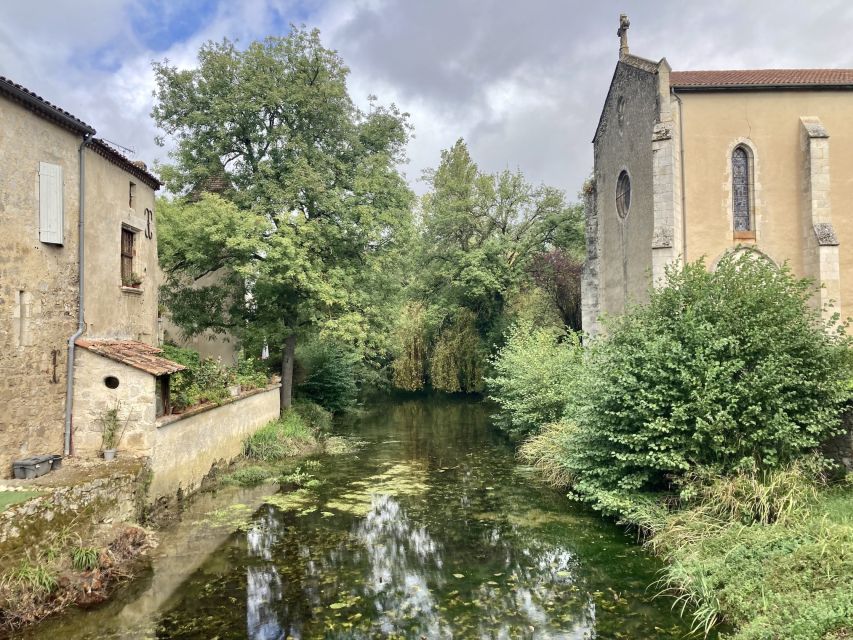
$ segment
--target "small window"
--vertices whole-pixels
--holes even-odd
[[[136,186],[134,182],[129,182],[129,206],[132,210],[135,205],[135,194]]]
[[[631,189],[630,178],[627,171],[623,170],[619,175],[616,188],[616,204],[617,212],[620,218],[625,219],[629,212],[631,199]]]
[[[123,286],[132,286],[134,278],[133,264],[135,237],[136,234],[131,230],[126,228],[122,228],[121,237],[121,278]]]
[[[616,109],[617,113],[617,123],[620,128],[624,125],[625,100],[623,96],[619,96]]]
[[[753,206],[752,169],[749,150],[742,146],[737,146],[732,153],[732,191],[733,213],[733,226],[735,234],[747,234],[754,231],[753,220]]]
[[[155,411],[156,417],[171,414],[170,391],[170,376],[165,375],[156,378],[155,395]]]
[[[120,383],[118,378],[114,376],[109,376],[104,379],[104,383],[107,388],[111,389],[115,389],[119,387]]]

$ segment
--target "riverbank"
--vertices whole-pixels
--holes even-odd
[[[0,551],[4,560],[0,580],[0,637],[18,632],[25,627],[73,607],[86,608],[108,601],[119,585],[149,571],[150,552],[158,547],[161,533],[180,523],[198,502],[205,504],[204,495],[230,485],[251,486],[274,483],[276,491],[301,462],[316,455],[352,453],[358,445],[350,439],[330,434],[331,415],[315,405],[301,404],[282,418],[266,425],[245,441],[244,454],[226,466],[213,469],[199,491],[166,503],[150,505],[147,491],[151,472],[142,459],[121,459],[114,462],[67,460],[62,469],[20,487],[10,480],[8,490],[0,492],[4,509],[0,514]]]

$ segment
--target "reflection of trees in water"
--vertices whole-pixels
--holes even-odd
[[[285,551],[289,566],[282,565],[282,557],[276,558],[279,570],[270,562],[249,571],[249,637],[259,640],[283,637],[369,638],[397,634],[407,637],[447,638],[452,637],[511,638],[521,637],[584,638],[594,629],[594,612],[586,595],[573,587],[578,563],[570,551],[531,539],[523,540],[521,531],[496,526],[482,532],[480,544],[490,560],[487,566],[469,565],[460,571],[470,574],[464,579],[454,578],[444,559],[445,549],[424,526],[412,520],[394,496],[376,495],[368,514],[353,526],[349,545],[339,542],[330,546],[305,541],[297,528],[287,530],[281,545],[275,546],[281,527],[273,522],[272,510],[264,515],[262,524],[250,531],[250,551],[255,558],[270,558],[270,550]]]

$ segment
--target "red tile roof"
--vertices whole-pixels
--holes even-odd
[[[159,356],[162,349],[134,340],[93,340],[80,338],[76,340],[76,345],[102,356],[132,367],[139,369],[155,376],[165,375],[184,370],[185,366]]]
[[[759,69],[755,70],[682,71],[673,71],[670,75],[670,86],[677,88],[712,88],[716,89],[733,88],[773,88],[844,87],[853,88],[853,69]]]
[[[70,113],[51,103],[35,93],[5,77],[0,76],[0,94],[20,103],[36,113],[64,127],[76,132],[94,134],[95,129]]]

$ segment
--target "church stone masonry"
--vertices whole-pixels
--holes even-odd
[[[593,335],[599,331],[599,315],[621,313],[629,303],[645,301],[650,285],[662,282],[667,265],[704,258],[710,269],[728,252],[748,250],[780,264],[788,262],[797,275],[811,278],[822,285],[814,302],[828,314],[850,315],[847,301],[853,300],[853,257],[841,251],[853,233],[853,218],[832,213],[832,203],[853,201],[853,121],[853,70],[835,69],[707,71],[673,71],[665,58],[655,62],[631,54],[628,45],[628,18],[622,14],[619,26],[620,54],[594,137],[594,175],[585,192],[587,255],[582,283],[584,328]]]

